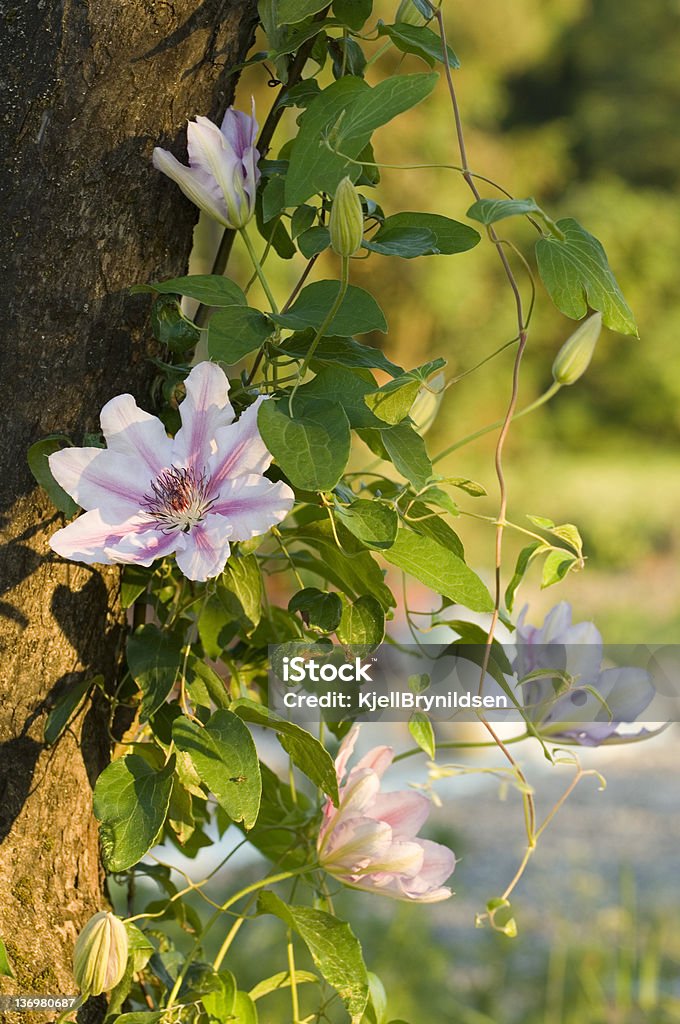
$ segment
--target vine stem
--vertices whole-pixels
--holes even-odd
[[[239,891],[222,904],[208,920],[201,934],[196,940],[176,980],[167,1002],[165,1009],[170,1009],[176,1001],[179,991],[190,966],[199,950],[206,935],[222,914],[226,912],[237,902],[246,896],[270,885],[285,881],[293,877],[307,873],[313,870],[314,865],[303,865],[302,867],[273,875],[252,883]],[[214,962],[215,971],[219,969],[232,937],[233,927],[221,947]]]
[[[295,959],[292,934],[289,929],[287,944],[287,957],[289,970],[292,1011],[293,1020],[291,1024],[299,1024],[299,1006],[297,982]]]
[[[455,451],[500,427],[504,424],[506,418],[502,418],[466,436],[454,443],[432,458],[433,464]],[[554,382],[538,399],[513,414],[513,421],[530,413],[549,401],[561,388],[560,383]]]
[[[310,345],[300,369],[297,381],[291,392],[289,400],[289,412],[292,417],[292,405],[297,389],[304,378],[319,342],[333,321],[341,306],[347,292],[349,283],[349,258],[343,255],[341,263],[341,277],[340,286],[336,297],[331,307],[316,333]]]
[[[527,342],[527,328],[520,290],[502,243],[491,225],[487,232],[496,249],[514,298],[518,329],[518,345],[513,367],[511,393],[505,416],[502,423],[495,451],[495,468],[499,486],[500,497],[496,531],[495,558],[495,592],[494,607],[488,632],[479,685],[480,692],[488,669],[495,631],[500,617],[502,553],[507,504],[507,490],[503,468],[503,451],[517,404],[520,368]],[[476,200],[482,198],[469,167],[461,115],[449,60],[443,14],[441,8],[432,9],[439,31],[445,76],[453,113],[463,176]],[[530,791],[523,794],[529,847],[533,848],[535,841],[534,833],[536,818],[535,804]],[[516,772],[520,780],[526,783],[524,774],[511,753],[486,719],[480,715],[481,721]]]
[[[268,283],[261,264],[245,226],[240,229],[241,236],[245,244],[254,267],[255,271],[270,304],[273,313],[278,313],[278,306]]]

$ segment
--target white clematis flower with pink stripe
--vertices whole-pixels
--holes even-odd
[[[422,794],[414,791],[381,792],[381,779],[393,758],[393,750],[386,746],[373,747],[347,774],[347,764],[353,752],[358,734],[358,726],[354,726],[343,741],[335,764],[340,788],[340,805],[336,809],[330,800],[326,804],[317,846],[320,865],[330,874],[349,886],[403,900],[426,903],[442,901],[452,895],[451,889],[442,885],[454,870],[456,859],[452,851],[440,844],[416,836],[428,816],[431,802]]]
[[[194,367],[185,381],[186,395],[179,408],[182,425],[174,439],[168,437],[160,420],[140,409],[131,395],[121,395],[108,402],[101,411],[101,426],[108,448],[65,448],[48,457],[53,477],[86,512],[51,537],[51,548],[63,557],[89,564],[134,563],[148,567],[154,560],[174,553],[179,568],[188,579],[202,581],[220,575],[230,554],[230,544],[263,534],[285,517],[293,505],[293,492],[284,482],[272,482],[262,475],[273,460],[258,431],[257,414],[261,397],[236,420],[228,398],[229,382],[220,366],[205,361]]]

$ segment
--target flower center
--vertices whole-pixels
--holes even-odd
[[[161,474],[151,485],[152,494],[144,494],[143,505],[147,512],[153,517],[164,532],[177,529],[186,532],[201,521],[209,511],[215,499],[209,496],[209,483],[204,472],[199,474],[196,470],[172,467]]]

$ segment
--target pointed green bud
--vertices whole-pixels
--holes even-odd
[[[332,204],[329,221],[329,229],[331,246],[336,253],[344,257],[352,256],[360,248],[363,238],[363,214],[359,194],[348,176],[339,182]]]
[[[413,0],[401,0],[395,19],[395,23],[401,23],[414,26],[421,26],[425,24],[427,19],[418,9],[413,2]]]
[[[91,917],[76,940],[73,958],[74,977],[82,995],[86,998],[112,990],[121,980],[125,972],[128,956],[128,940],[127,931],[122,921],[110,912],[101,911]]]
[[[591,316],[582,324],[576,330],[561,347],[553,363],[552,372],[554,381],[561,385],[572,385],[584,374],[590,363],[601,332],[602,320],[602,314],[598,312]]]

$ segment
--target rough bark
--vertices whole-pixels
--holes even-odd
[[[110,753],[102,709],[91,704],[54,748],[46,749],[42,736],[47,709],[64,689],[86,674],[103,673],[109,686],[116,680],[125,623],[118,601],[119,573],[68,564],[51,554],[46,540],[62,520],[27,471],[25,452],[32,442],[52,432],[65,432],[81,444],[84,433],[97,430],[100,405],[117,393],[131,390],[143,403],[150,372],[149,298],[128,296],[129,285],[184,273],[196,212],[173,185],[150,168],[151,147],[159,142],[182,153],[185,119],[196,113],[218,114],[230,99],[235,78],[225,73],[243,58],[254,31],[256,0],[18,0],[2,3],[5,25],[0,46],[0,87],[4,100],[4,240],[11,242],[9,264],[2,272],[5,335],[0,377],[0,407],[3,419],[0,467],[3,541],[0,549],[2,673],[0,709],[0,934],[6,943],[17,978],[0,980],[0,993],[74,993],[70,962],[73,941],[84,920],[104,903],[97,831],[91,808],[91,787]],[[7,1021],[47,1020],[45,1015],[10,1014]],[[92,1006],[80,1019],[96,1019],[102,1009]]]

